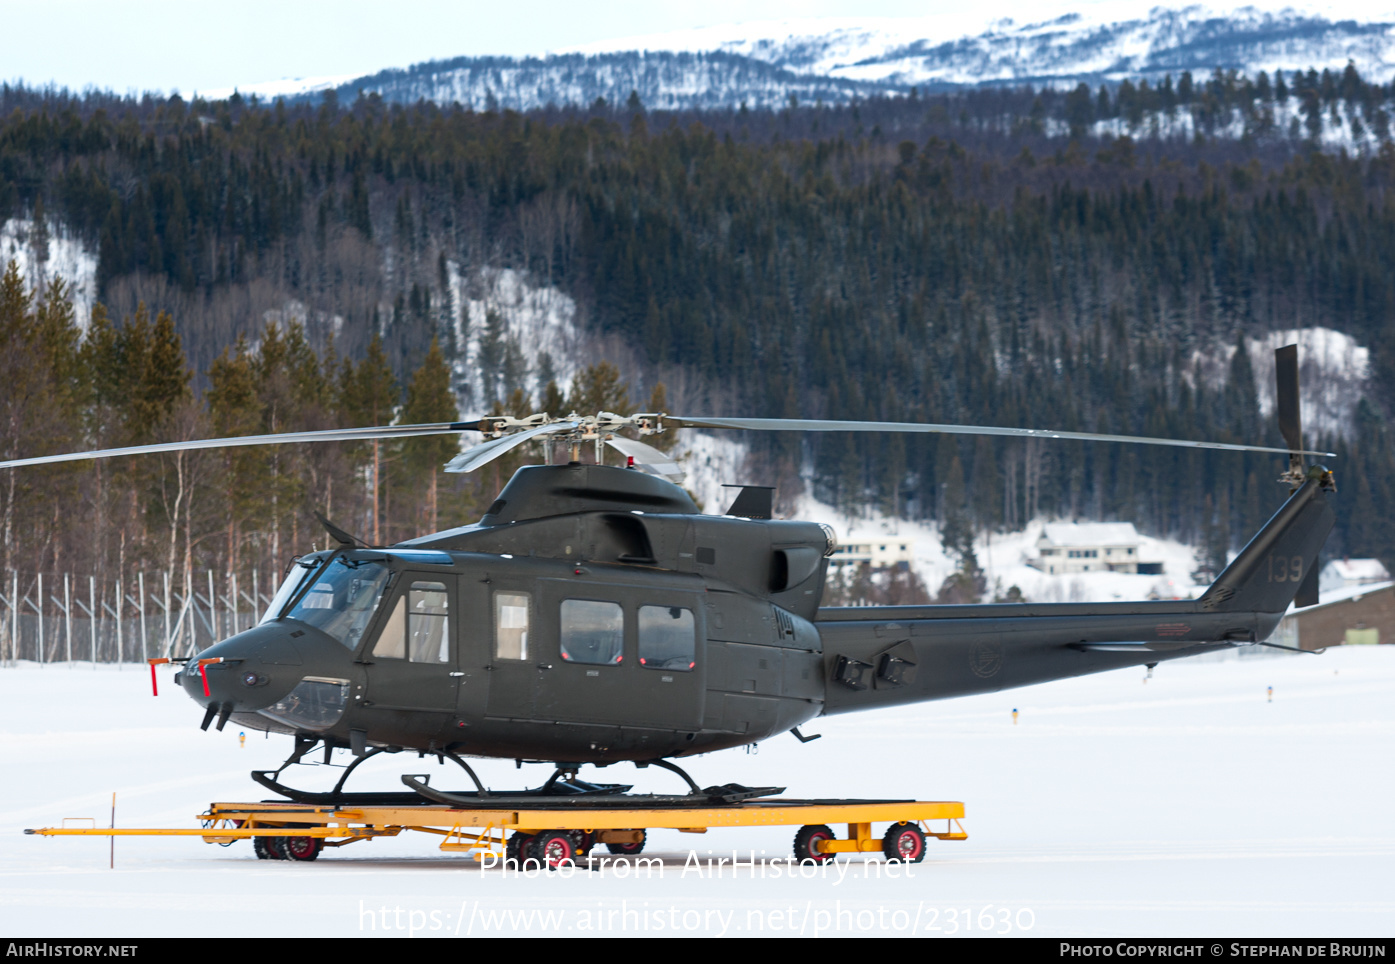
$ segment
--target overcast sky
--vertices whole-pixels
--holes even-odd
[[[117,91],[207,91],[291,77],[355,76],[432,59],[484,54],[519,55],[541,54],[618,38],[758,20],[825,17],[942,17],[950,26],[979,10],[1030,21],[1067,9],[1135,6],[1115,0],[1001,0],[990,7],[938,0],[661,0],[485,2],[478,0],[396,0],[392,3],[339,0],[331,4],[276,0],[240,0],[234,4],[160,0],[125,3],[108,0],[0,0],[0,79],[36,86],[52,83],[79,90],[89,85]],[[1361,16],[1374,0],[1350,0],[1333,6],[1347,16]],[[1331,0],[1299,0],[1304,7],[1328,7]],[[1277,7],[1287,4],[1260,0],[1256,6]],[[1174,7],[1178,0],[1154,0]]]

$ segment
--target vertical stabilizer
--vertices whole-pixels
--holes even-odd
[[[1283,613],[1310,581],[1315,590],[1318,555],[1335,521],[1335,515],[1328,501],[1332,488],[1326,483],[1331,476],[1319,467],[1309,471],[1312,476],[1293,494],[1216,580],[1198,602],[1203,611],[1235,611]]]

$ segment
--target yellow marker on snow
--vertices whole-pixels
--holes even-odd
[[[1012,711],[1013,724],[1017,726],[1018,716],[1018,711],[1015,707]]]
[[[239,731],[239,743],[240,747],[245,747],[246,738],[245,731]]]

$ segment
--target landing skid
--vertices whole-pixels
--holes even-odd
[[[558,805],[595,806],[600,801],[622,799],[632,785],[616,784],[595,784],[573,778],[559,781],[558,776],[562,771],[558,771],[541,788],[499,792],[450,792],[430,787],[424,774],[403,774],[400,780],[422,799],[448,806],[474,808],[520,804],[534,805],[545,799],[548,806]]]
[[[743,785],[732,783],[700,789],[688,773],[676,764],[666,759],[659,758],[650,761],[636,762],[637,768],[644,768],[652,765],[674,772],[683,778],[690,788],[689,798],[702,800],[709,803],[721,803],[734,804],[746,800],[760,797],[777,795],[785,791],[786,787],[747,787]]]
[[[447,792],[433,788],[414,775],[402,775],[402,782],[428,801],[449,807],[474,809],[493,807],[527,806],[540,809],[588,809],[624,806],[660,809],[671,808],[709,807],[715,805],[734,805],[753,798],[777,795],[785,791],[783,787],[750,788],[737,784],[728,784],[682,795],[629,794],[630,785],[589,785],[591,789],[568,793],[547,793],[537,790],[518,792],[512,794],[492,793],[483,798],[476,794]]]
[[[374,748],[355,758],[346,768],[332,790],[327,792],[304,791],[281,784],[277,778],[289,766],[298,762],[315,744],[311,741],[297,740],[295,751],[276,771],[252,771],[251,776],[254,781],[266,788],[298,803],[315,804],[345,804],[352,803],[385,805],[418,803],[419,799],[414,795],[395,792],[345,793],[343,789],[349,777],[358,766],[380,753],[398,751],[385,747]],[[488,793],[471,767],[456,754],[438,750],[434,755],[443,762],[448,758],[464,769],[475,785],[479,797],[486,797]],[[332,748],[326,745],[325,763],[329,762]]]
[[[781,794],[785,787],[747,787],[736,783],[700,788],[683,769],[664,759],[636,762],[637,767],[657,766],[679,774],[688,785],[690,793],[678,795],[630,794],[631,784],[595,783],[576,778],[576,766],[559,766],[541,787],[494,792],[485,788],[469,764],[455,754],[439,750],[434,755],[443,762],[448,758],[466,771],[476,788],[472,791],[448,791],[430,786],[427,774],[403,774],[400,781],[412,792],[344,792],[344,785],[357,766],[379,753],[399,751],[385,747],[375,748],[352,760],[331,791],[303,791],[280,782],[279,776],[287,767],[298,762],[315,744],[299,740],[292,755],[276,771],[252,771],[251,778],[261,786],[293,802],[310,805],[412,806],[425,801],[447,806],[472,808],[520,805],[570,809],[641,802],[644,806],[662,808],[737,804],[747,800]]]
[[[632,785],[595,784],[577,779],[575,768],[559,766],[545,784],[538,790],[512,794],[476,793],[452,793],[430,787],[424,775],[402,775],[402,782],[428,801],[452,807],[474,807],[515,803],[537,805],[540,798],[546,798],[549,808],[582,808],[631,804],[640,801],[651,807],[682,807],[736,804],[746,800],[784,793],[785,787],[748,787],[734,783],[702,788],[680,767],[667,759],[635,762],[638,768],[656,766],[678,774],[688,785],[690,792],[682,795],[629,794]]]

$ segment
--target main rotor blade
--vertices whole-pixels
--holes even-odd
[[[733,429],[767,431],[876,432],[933,433],[1117,442],[1232,451],[1290,454],[1290,449],[1227,443],[1032,429],[923,423],[792,419],[667,416],[667,421],[680,427]],[[1334,452],[1304,452],[1300,454],[1334,457]]]
[[[645,443],[620,436],[605,439],[606,444],[628,457],[634,460],[635,464],[643,470],[675,483],[680,483],[685,479],[685,474],[680,465],[665,453]]]
[[[482,443],[452,458],[445,466],[446,472],[461,473],[472,471],[499,457],[517,446],[538,436],[570,431],[579,427],[579,422],[566,421],[546,424]]]
[[[1281,432],[1289,446],[1290,451],[1295,454],[1312,454],[1302,452],[1302,437],[1299,387],[1298,349],[1297,344],[1280,347],[1275,350],[1275,360],[1277,389],[1276,408]]]
[[[73,461],[202,449],[315,442],[354,441],[446,434],[478,429],[479,423],[475,422],[433,423],[399,426],[381,426],[208,439],[190,440],[41,456],[0,462],[0,469]]]

